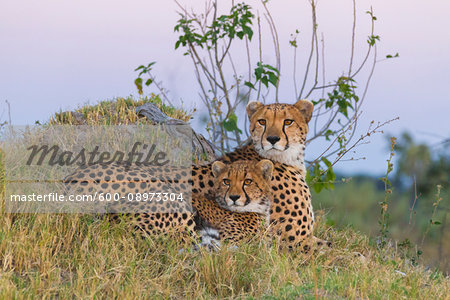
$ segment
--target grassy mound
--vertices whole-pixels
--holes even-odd
[[[193,298],[207,299],[216,298],[284,299],[301,298],[372,298],[395,299],[400,298],[449,299],[450,279],[439,272],[427,270],[422,266],[412,264],[407,255],[394,247],[381,250],[366,236],[349,228],[338,230],[326,225],[318,213],[316,236],[333,241],[333,249],[309,255],[286,251],[278,247],[277,243],[266,237],[257,236],[251,242],[234,249],[225,248],[215,254],[204,251],[193,252],[191,244],[161,236],[155,236],[144,239],[134,235],[126,223],[112,224],[106,220],[87,215],[65,214],[7,214],[0,208],[0,299],[29,298]],[[164,106],[156,95],[140,101],[120,98],[95,105],[79,108],[76,112],[82,115],[87,124],[127,124],[146,121],[135,114],[135,107],[148,101],[157,104],[169,116],[186,120],[191,117],[183,111]],[[80,116],[69,113],[58,113],[50,120],[50,124],[75,124]]]
[[[188,122],[192,116],[186,112],[186,111],[162,104],[161,98],[157,95],[152,94],[150,97],[144,97],[140,100],[136,100],[131,97],[123,98],[117,98],[113,100],[103,101],[95,105],[87,105],[79,108],[72,112],[69,111],[56,113],[49,119],[49,124],[62,124],[77,125],[81,124],[92,125],[116,125],[139,124],[148,124],[149,122],[145,117],[139,116],[136,112],[136,108],[146,103],[153,103],[164,113],[170,117]]]

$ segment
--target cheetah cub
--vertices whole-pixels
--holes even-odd
[[[202,241],[202,245],[212,249],[220,248],[220,240],[227,240],[233,243],[255,235],[256,233],[269,224],[271,196],[270,182],[272,177],[273,163],[269,160],[262,160],[257,163],[249,161],[238,161],[227,165],[219,161],[212,163],[212,172],[214,176],[214,185],[215,195],[210,194],[193,199],[196,209],[196,217],[195,221],[197,229]]]

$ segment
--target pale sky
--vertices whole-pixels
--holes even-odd
[[[178,17],[175,2],[142,0],[120,1],[55,0],[25,1],[0,0],[0,121],[9,120],[5,100],[11,102],[11,118],[14,125],[32,124],[37,120],[44,121],[56,111],[73,109],[83,104],[137,93],[133,81],[137,76],[133,70],[139,65],[156,60],[155,73],[170,93],[175,103],[182,103],[185,108],[202,108],[190,60],[174,49],[176,38],[173,28]],[[442,0],[421,1],[417,0],[358,0],[357,33],[355,63],[360,62],[365,52],[369,23],[365,12],[372,5],[378,19],[376,33],[382,37],[378,48],[379,58],[398,52],[401,58],[378,63],[364,106],[361,130],[372,120],[383,121],[399,116],[400,120],[384,128],[386,132],[398,134],[404,130],[412,131],[419,140],[435,144],[450,135],[450,31],[450,1]],[[282,69],[280,97],[284,102],[294,103],[294,93],[292,75],[292,50],[288,44],[291,33],[300,28],[298,78],[302,76],[304,60],[309,50],[310,13],[307,1],[273,0],[268,3],[276,23],[281,45]],[[333,80],[348,67],[352,19],[352,0],[318,0],[318,33],[324,32],[328,81]],[[383,136],[371,138],[371,143],[358,148],[358,156],[366,156],[367,160],[342,163],[338,169],[348,172],[365,172],[376,174],[384,171],[388,154]],[[273,46],[268,42],[264,48],[264,62],[274,64]],[[306,153],[311,157],[327,145],[320,143],[309,147]],[[203,0],[179,1],[185,5],[202,7]],[[258,1],[246,1],[259,10]]]

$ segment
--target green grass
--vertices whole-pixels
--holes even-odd
[[[65,214],[6,214],[0,205],[0,299],[45,298],[71,299],[76,298],[116,298],[120,299],[143,298],[156,299],[176,298],[204,299],[219,298],[267,299],[365,298],[378,299],[418,298],[423,299],[449,299],[450,279],[438,271],[428,270],[422,265],[413,265],[405,256],[401,249],[392,246],[380,251],[369,237],[349,227],[336,228],[327,225],[326,219],[319,211],[315,235],[333,242],[333,249],[306,256],[296,251],[286,251],[270,238],[257,235],[252,241],[233,250],[226,248],[216,253],[204,251],[192,251],[191,243],[162,236],[149,237],[144,239],[137,235],[124,223],[113,224],[104,219],[87,215]],[[79,109],[89,124],[127,124],[139,121],[132,111],[140,102],[120,98],[115,101],[109,101]],[[53,120],[57,123],[71,123],[71,119],[57,114]],[[169,115],[175,117],[181,113],[188,121],[189,117],[181,111],[166,108]]]
[[[388,209],[390,217],[389,226],[389,235],[398,242],[398,247],[404,248],[405,255],[412,259],[419,259],[421,263],[433,268],[437,267],[444,272],[450,273],[450,223],[442,221],[449,217],[447,205],[450,196],[446,190],[441,191],[442,202],[437,208],[437,212],[433,218],[434,222],[439,220],[441,224],[434,225],[430,224],[434,208],[435,195],[422,195],[417,199],[413,212],[410,208],[412,195],[410,191],[401,192],[394,188],[391,198],[392,200]],[[370,236],[375,237],[379,235],[380,202],[384,197],[384,191],[376,189],[374,182],[368,179],[361,180],[355,179],[347,183],[337,183],[334,191],[325,190],[318,194],[313,193],[312,197],[315,208],[326,211],[326,223],[340,229],[351,226]],[[422,253],[418,258],[417,251]]]

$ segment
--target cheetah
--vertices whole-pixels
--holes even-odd
[[[269,159],[275,164],[271,182],[273,197],[270,210],[270,221],[272,230],[280,239],[282,243],[291,249],[299,247],[306,252],[313,244],[331,246],[330,242],[320,240],[313,236],[314,220],[314,214],[311,199],[310,191],[305,179],[306,175],[306,170],[304,161],[306,136],[308,132],[308,123],[312,117],[313,105],[309,100],[300,100],[293,105],[278,103],[265,105],[259,102],[250,102],[247,106],[247,112],[250,122],[250,142],[230,153],[224,155],[219,161],[230,163],[237,160],[259,161],[263,159]],[[211,164],[200,166],[193,166],[192,172],[193,186],[193,197],[211,190]]]
[[[300,100],[293,104],[286,104],[278,103],[265,105],[255,101],[249,102],[246,109],[250,122],[250,141],[246,144],[225,155],[217,160],[225,164],[229,164],[241,160],[249,161],[255,163],[265,159],[271,160],[274,165],[271,181],[272,199],[270,206],[270,223],[271,229],[285,246],[291,249],[298,248],[302,251],[307,251],[313,243],[331,246],[329,242],[319,240],[313,236],[314,220],[314,215],[309,188],[305,180],[306,170],[304,161],[306,138],[308,131],[308,123],[312,117],[313,105],[309,100]],[[214,194],[214,176],[212,168],[213,162],[205,165],[193,165],[189,175],[187,169],[177,170],[173,168],[173,172],[192,184],[192,199],[202,199],[205,195]],[[141,174],[149,174],[145,167],[139,167],[135,170],[130,170]],[[112,177],[123,176],[123,172],[118,172],[114,168]],[[194,210],[201,201],[192,203]],[[104,176],[100,176],[97,180],[103,180]],[[143,218],[137,215],[138,220]],[[142,226],[146,225],[141,221]]]
[[[150,206],[152,213],[131,214],[126,212],[123,217],[144,235],[160,233],[187,232],[196,232],[201,239],[202,244],[210,249],[215,249],[220,246],[220,241],[225,240],[231,243],[236,243],[257,233],[263,226],[268,224],[271,199],[270,181],[272,176],[273,164],[270,160],[262,160],[257,163],[246,161],[237,161],[230,164],[225,164],[219,161],[212,163],[212,169],[214,180],[215,194],[201,195],[197,198],[193,198],[194,208],[191,212],[185,203],[161,201]],[[82,167],[66,179],[67,189],[70,193],[78,192],[86,194],[100,191],[104,193],[120,193],[125,186],[125,191],[130,191],[129,183],[133,181],[123,181],[111,180],[107,182],[102,182],[98,180],[86,180],[95,177],[106,168],[109,172],[111,168],[104,165],[98,165],[94,167]],[[136,167],[128,173],[132,176],[137,176],[141,178],[139,185],[134,181],[133,192],[140,193],[155,189],[164,189],[163,184],[155,182],[162,180],[155,174],[159,169],[148,167],[143,174],[138,172]],[[119,172],[123,172],[124,165],[116,163],[112,167]],[[118,214],[111,214],[110,217],[115,220],[122,216]],[[119,212],[121,202],[111,204],[118,205],[115,209]],[[187,184],[182,179],[176,185]],[[153,183],[153,187],[146,185]]]
[[[273,164],[270,160],[262,160],[255,164],[248,161],[238,161],[228,165],[216,160],[212,165],[212,171],[215,179],[214,182],[215,193],[206,196],[194,197],[193,202],[196,214],[195,218],[197,229],[202,240],[202,244],[210,248],[216,246],[220,246],[220,240],[226,240],[231,243],[235,243],[253,236],[261,229],[264,229],[269,223],[269,212],[272,194],[270,187],[270,181],[272,176]]]

